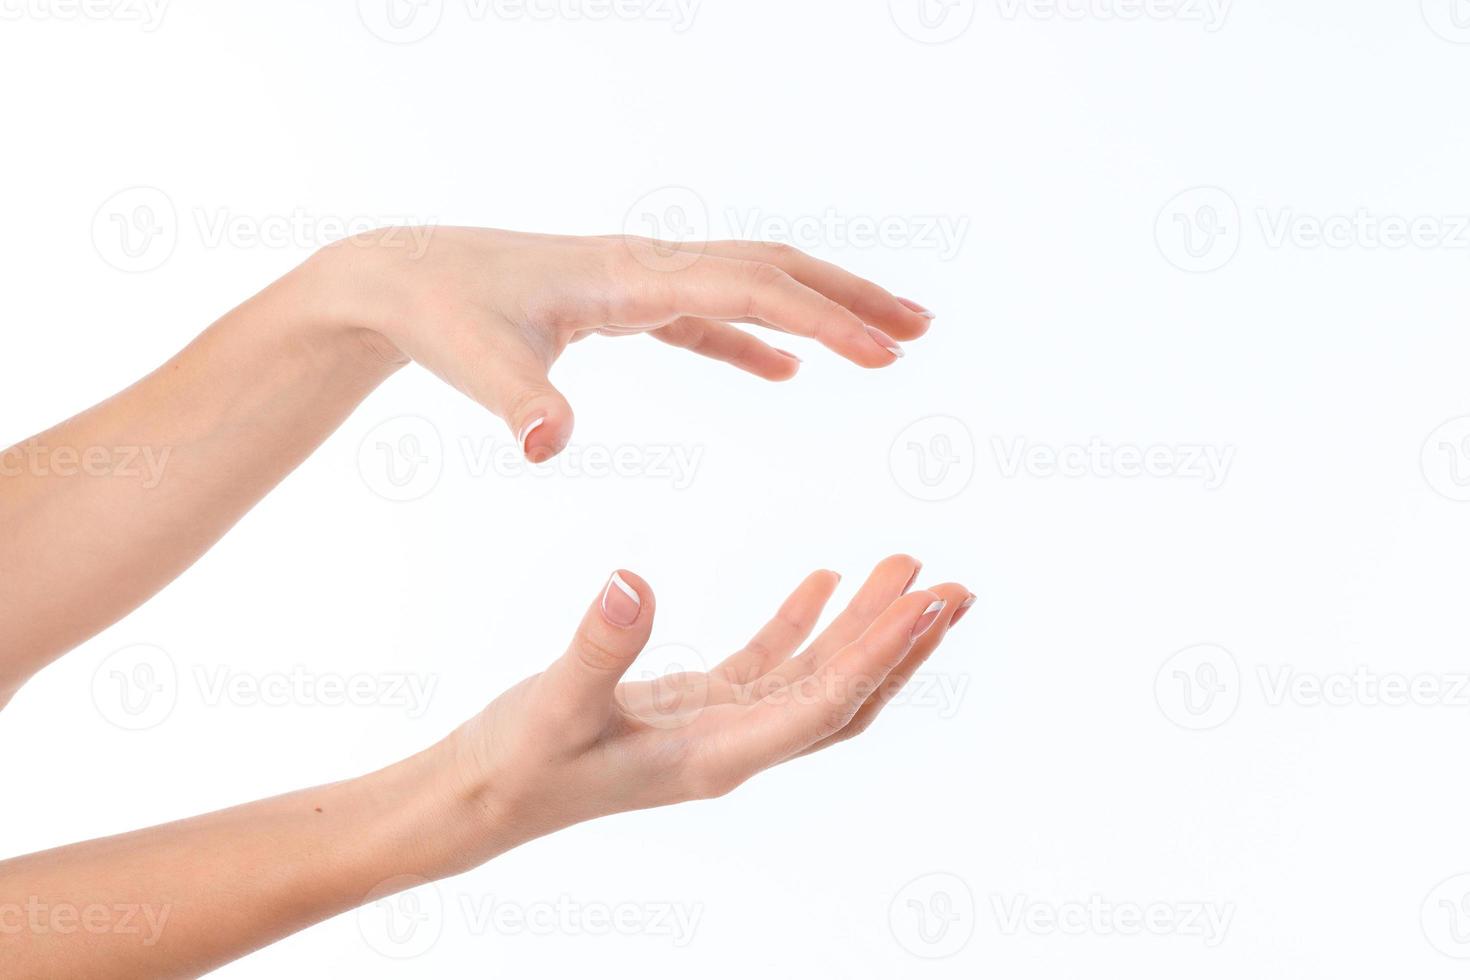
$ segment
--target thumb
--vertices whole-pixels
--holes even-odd
[[[553,696],[564,717],[575,723],[592,722],[599,726],[607,719],[618,683],[644,647],[650,635],[654,611],[653,595],[647,583],[631,572],[619,570],[609,578],[598,598],[586,614],[567,652],[548,669],[546,676]]]
[[[574,423],[573,412],[567,400],[550,382],[545,366],[528,353],[524,355],[498,358],[489,385],[489,396],[484,403],[506,422],[515,436],[524,456],[533,463],[545,462],[563,450],[570,439]]]

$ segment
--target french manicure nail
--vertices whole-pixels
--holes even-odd
[[[935,314],[924,306],[906,298],[899,297],[899,302],[911,311],[931,320],[935,318]]]
[[[915,623],[911,635],[911,640],[916,640],[924,634],[933,624],[946,605],[945,600],[934,600],[924,611]]]
[[[518,435],[517,440],[522,450],[523,454],[529,456],[527,441],[533,432],[546,422],[546,416],[541,416],[524,426]]]
[[[909,579],[901,592],[905,594],[913,587],[923,567],[922,562],[916,562],[915,567]]]
[[[641,607],[641,601],[636,590],[629,586],[616,571],[609,580],[603,594],[601,605],[603,615],[613,625],[625,628],[635,624]]]
[[[951,627],[960,621],[967,612],[975,603],[976,596],[972,594],[959,606],[950,623]]]
[[[868,333],[875,342],[896,357],[902,358],[905,353],[895,340],[882,331],[870,325],[865,325]]]

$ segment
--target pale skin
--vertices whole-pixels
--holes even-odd
[[[379,232],[331,246],[215,323],[164,366],[123,392],[6,453],[0,488],[0,552],[8,569],[0,595],[0,706],[38,670],[130,611],[183,571],[328,436],[371,390],[413,359],[504,419],[534,462],[566,447],[573,427],[571,408],[546,375],[568,344],[590,334],[645,333],[776,381],[793,377],[799,362],[732,323],[810,337],[861,367],[885,367],[930,325],[927,311],[841,269],[788,249],[737,241],[669,247],[627,238],[573,238],[447,227],[422,238]],[[631,571],[617,571],[598,594],[566,652],[433,747],[376,773],[171,824],[0,862],[0,955],[7,976],[193,976],[385,893],[466,871],[526,841],[597,816],[724,794],[757,772],[865,730],[974,601],[957,583],[914,590],[918,562],[898,555],[879,564],[842,613],[807,644],[838,579],[831,571],[809,575],[751,642],[710,672],[636,683],[620,681],[649,638],[654,616],[653,591]],[[154,480],[116,465],[116,447],[152,447],[165,461]],[[94,455],[92,469],[62,466],[60,447]]]

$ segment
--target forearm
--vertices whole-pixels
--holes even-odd
[[[38,669],[130,611],[187,568],[340,424],[355,406],[398,365],[378,355],[338,320],[310,262],[224,316],[160,368],[125,391],[0,455],[0,703]]]
[[[435,749],[371,775],[258,802],[175,823],[0,862],[0,957],[6,977],[192,977],[322,920],[389,893],[463,870],[496,854],[483,809],[446,780]]]

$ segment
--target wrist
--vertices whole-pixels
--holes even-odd
[[[309,329],[343,354],[361,363],[365,370],[385,372],[385,376],[408,364],[410,359],[389,337],[394,325],[403,318],[393,297],[393,285],[401,274],[392,267],[396,254],[382,243],[383,233],[375,232],[344,239],[321,248],[283,280],[300,299]]]

